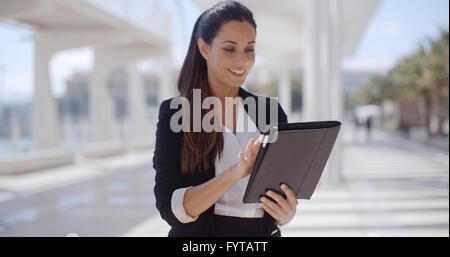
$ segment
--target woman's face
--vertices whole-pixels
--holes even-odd
[[[244,82],[248,74],[255,62],[255,43],[256,33],[252,25],[246,21],[242,22],[238,21],[231,21],[222,25],[216,36],[209,46],[201,37],[198,42],[200,51],[207,60],[207,64],[209,77],[223,85],[233,87],[240,87]]]

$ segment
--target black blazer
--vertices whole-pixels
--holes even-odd
[[[154,192],[156,200],[156,206],[161,216],[171,227],[168,236],[207,236],[211,223],[215,205],[213,205],[199,216],[196,221],[188,223],[181,223],[174,215],[171,208],[171,201],[172,195],[175,190],[180,188],[199,185],[215,177],[215,160],[210,160],[210,167],[206,172],[198,173],[194,176],[190,175],[182,175],[180,165],[181,146],[182,142],[183,132],[174,133],[170,128],[170,117],[179,110],[170,108],[171,97],[161,103],[159,111],[159,120],[157,124],[155,150],[154,148],[153,166],[156,171]],[[278,229],[278,232],[271,236],[281,236],[280,230],[275,223],[274,219],[266,212],[264,212],[265,229],[269,237],[274,230]],[[255,109],[259,111],[257,96],[247,91],[241,87],[239,90],[239,95],[243,100],[247,97],[254,97],[257,104]],[[287,123],[287,116],[278,102],[278,123]],[[266,97],[266,121],[269,121],[269,102],[270,98]],[[249,114],[262,134],[263,130],[257,123],[257,117],[253,117]],[[244,105],[245,110],[248,112],[248,106]]]

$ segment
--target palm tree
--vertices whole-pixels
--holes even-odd
[[[433,112],[436,118],[437,124],[436,133],[439,135],[443,135],[443,124],[448,115],[449,84],[449,32],[441,28],[441,34],[440,39],[437,40],[429,39],[429,43],[431,47],[431,50],[428,56],[428,65],[429,77],[427,78],[432,86],[432,94]]]
[[[442,136],[443,132],[443,124],[448,115],[448,84],[449,78],[448,51],[449,47],[448,40],[448,31],[442,29],[440,38],[436,40],[430,39],[419,44],[419,49],[411,55],[404,58],[398,64],[389,74],[392,78],[392,87],[389,94],[394,97],[399,105],[400,109],[400,128],[407,128],[411,125],[423,124],[430,135],[434,132]],[[412,116],[414,112],[420,111],[420,106],[422,104],[424,111],[423,115],[418,115],[418,117],[423,116],[422,120],[417,121],[418,124],[413,124],[404,117]],[[436,117],[437,122],[436,131],[432,131],[432,117]],[[418,108],[419,110],[413,110]]]
[[[435,133],[441,135],[443,134],[443,125],[445,120],[449,117],[449,34],[448,30],[441,29],[440,36],[438,39],[428,39],[421,41],[416,52],[401,59],[394,68],[389,71],[386,75],[376,75],[356,91],[352,97],[352,104],[380,104],[385,100],[389,99],[395,101],[399,108],[400,113],[399,117],[398,128],[402,130],[407,130],[412,126],[424,126],[429,134]]]

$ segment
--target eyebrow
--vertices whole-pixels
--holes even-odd
[[[228,43],[226,42],[234,44],[239,44],[233,41],[227,40],[225,41],[222,42],[224,43]],[[256,41],[252,41],[248,42],[248,44],[256,43],[254,42]]]

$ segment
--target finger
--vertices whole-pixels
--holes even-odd
[[[262,134],[258,137],[257,141],[261,143],[262,143],[264,138],[264,134]]]
[[[272,201],[265,197],[263,197],[262,196],[261,201],[267,205],[281,217],[286,215],[282,209],[283,208],[276,203]]]
[[[263,135],[261,134],[256,141],[253,147],[253,153],[257,153],[261,145],[262,141]]]
[[[244,156],[242,152],[239,152],[238,156],[238,160],[241,164],[245,164],[245,160]]]
[[[284,184],[280,186],[282,187],[281,188],[286,195],[287,197],[287,199],[290,205],[294,208],[298,205],[298,200],[297,200],[294,192],[285,184]]]
[[[248,159],[251,155],[254,142],[254,138],[251,138],[246,147],[245,152],[246,152],[246,156]]]
[[[257,139],[256,141],[261,140],[262,142],[262,138],[264,134],[260,134]]]
[[[282,220],[278,213],[277,213],[271,208],[266,204],[262,202],[261,205],[261,207],[275,219],[278,220]]]
[[[269,190],[267,193],[267,195],[274,199],[281,207],[283,213],[287,215],[291,210],[292,208],[290,204],[280,195],[274,192]]]

